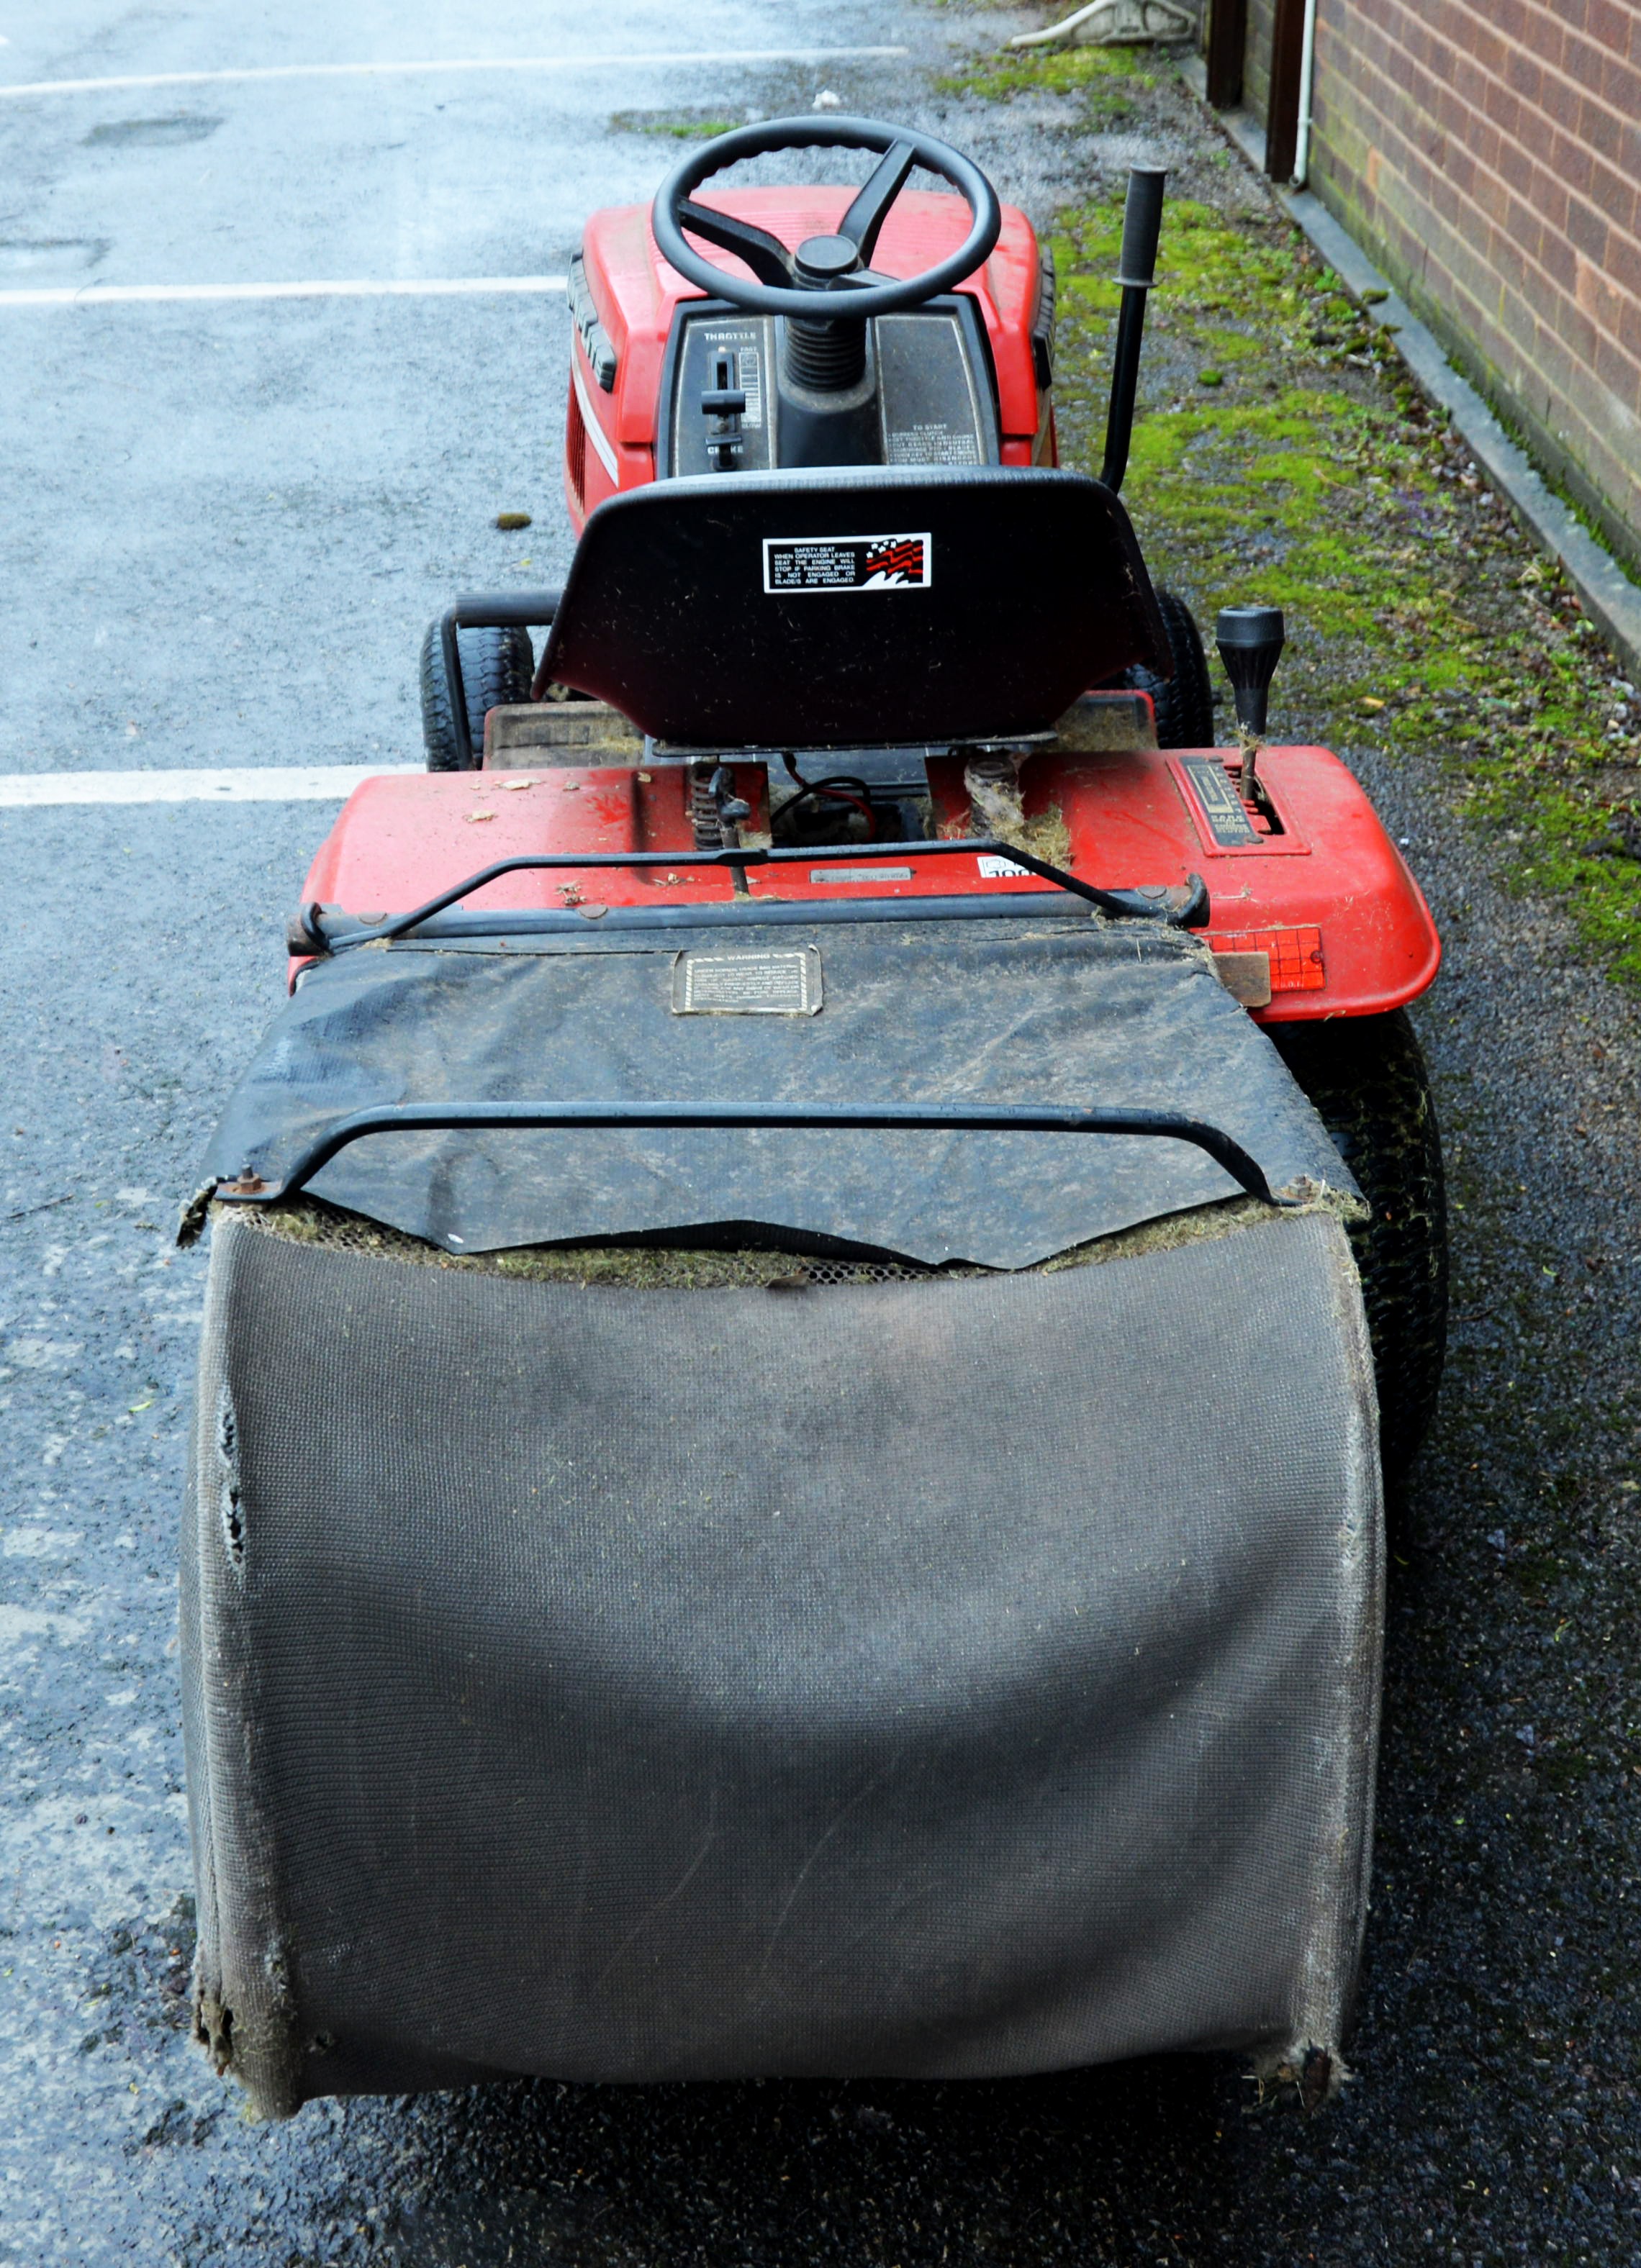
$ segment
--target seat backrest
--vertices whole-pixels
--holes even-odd
[[[657,740],[692,747],[853,747],[879,743],[1002,740],[1046,730],[1077,696],[1137,661],[1167,674],[1165,636],[1149,577],[1120,500],[1097,481],[1069,472],[1030,468],[850,469],[676,479],[615,496],[592,512],[578,546],[543,659],[548,678],[610,702]]]

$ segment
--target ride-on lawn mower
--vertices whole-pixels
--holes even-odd
[[[746,128],[691,152],[646,210],[598,213],[573,268],[566,490],[580,538],[564,590],[457,600],[423,650],[428,772],[367,781],[320,851],[290,938],[294,992],[226,1110],[186,1233],[214,1224],[183,1568],[186,1740],[199,1896],[198,2034],[262,2109],[517,2073],[627,2081],[763,2074],[959,2076],[1045,2071],[1161,2050],[1239,2049],[1318,2102],[1336,2084],[1365,1906],[1381,1652],[1382,1506],[1428,1419],[1441,1354],[1444,1277],[1440,1152],[1405,1005],[1432,982],[1439,947],[1421,895],[1351,776],[1324,749],[1263,744],[1281,616],[1253,605],[1218,618],[1240,732],[1214,747],[1209,678],[1188,609],[1153,586],[1120,499],[1163,179],[1132,177],[1103,478],[1058,469],[1051,400],[1053,275],[1030,228],[965,158],[920,134],[833,115]],[[876,157],[863,187],[696,191],[734,161],[812,146]]]

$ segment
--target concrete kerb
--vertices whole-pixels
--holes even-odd
[[[1512,440],[1477,389],[1453,367],[1441,344],[1334,216],[1312,192],[1283,189],[1273,184],[1280,202],[1352,294],[1383,293],[1373,312],[1390,329],[1400,357],[1423,393],[1446,412],[1479,465],[1540,546],[1562,566],[1589,616],[1607,635],[1630,676],[1641,678],[1641,590],[1547,484],[1527,454]],[[1208,112],[1254,169],[1263,173],[1266,135],[1246,111],[1221,112]],[[1201,57],[1188,56],[1179,62],[1183,77],[1206,107],[1206,74]]]

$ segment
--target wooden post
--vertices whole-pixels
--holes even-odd
[[[1302,69],[1305,0],[1275,0],[1271,59],[1269,105],[1266,124],[1267,136],[1266,173],[1275,181],[1286,184],[1292,177],[1297,152],[1298,119],[1302,95]]]
[[[1216,110],[1239,107],[1242,99],[1247,22],[1247,0],[1210,0],[1206,50],[1207,100]]]

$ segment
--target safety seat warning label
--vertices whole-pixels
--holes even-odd
[[[932,581],[932,544],[929,534],[853,535],[820,538],[765,539],[763,545],[764,588],[766,593],[883,591],[928,587]]]

